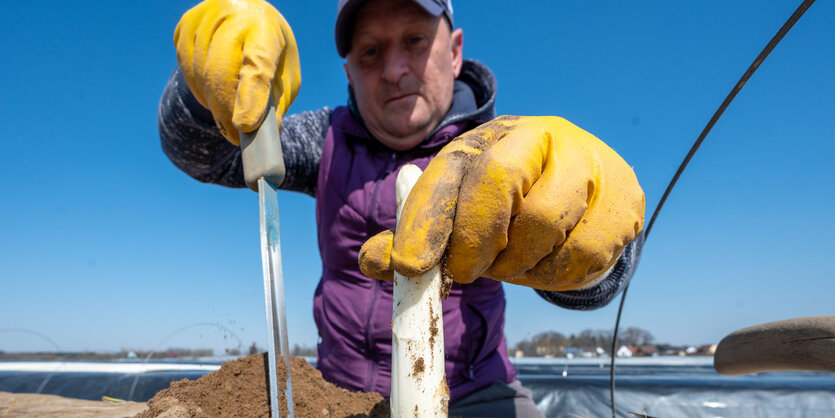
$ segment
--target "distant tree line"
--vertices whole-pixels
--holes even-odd
[[[291,353],[292,356],[303,357],[313,357],[317,356],[317,349],[313,347],[305,346],[301,346],[297,344],[294,344]]]
[[[0,360],[29,361],[42,360],[59,360],[63,361],[82,360],[111,360],[117,358],[122,358],[113,353],[79,352],[6,352],[0,351]]]
[[[520,342],[509,351],[513,352],[520,351],[526,356],[557,356],[562,355],[565,348],[601,347],[611,356],[611,350],[612,330],[598,330],[584,329],[580,333],[567,336],[559,332],[550,331],[537,334]],[[618,345],[637,346],[652,344],[654,340],[653,335],[648,331],[635,327],[629,327],[619,333]]]
[[[158,359],[176,357],[181,357],[185,358],[194,357],[209,357],[214,355],[214,351],[211,349],[197,349],[177,348],[176,347],[158,351],[150,350],[133,350],[137,358],[147,358]],[[231,355],[240,355],[240,350],[236,349],[226,349],[224,354]],[[123,349],[117,354],[122,357],[126,357],[132,351]]]

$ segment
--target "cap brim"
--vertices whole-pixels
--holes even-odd
[[[439,4],[431,0],[412,0],[421,6],[425,10],[430,14],[436,17],[440,15],[444,12],[444,8]]]

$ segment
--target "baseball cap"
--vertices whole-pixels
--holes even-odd
[[[353,18],[356,12],[366,0],[339,0],[338,5],[337,18],[335,28],[335,35],[337,50],[340,56],[344,58],[349,51],[354,22]],[[433,16],[445,15],[449,22],[451,27],[454,26],[453,17],[453,10],[451,0],[411,0],[420,6],[427,12]]]

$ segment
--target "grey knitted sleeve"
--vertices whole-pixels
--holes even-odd
[[[536,293],[549,302],[564,308],[576,310],[593,310],[605,306],[619,293],[627,286],[635,272],[639,261],[645,236],[641,234],[630,243],[626,247],[606,278],[601,281],[597,286],[583,290],[558,292],[535,289]]]
[[[190,176],[202,182],[218,184],[229,187],[245,187],[240,148],[228,142],[220,133],[210,112],[197,102],[189,90],[178,67],[170,78],[163,92],[158,111],[158,125],[162,149],[175,166]],[[285,116],[282,121],[281,139],[286,171],[286,177],[280,188],[315,196],[318,171],[323,143],[329,128],[332,110],[326,107],[318,110]]]

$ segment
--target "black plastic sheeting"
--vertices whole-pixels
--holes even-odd
[[[835,417],[835,374],[807,372],[786,372],[739,376],[725,376],[717,374],[709,363],[697,365],[635,365],[617,366],[616,383],[616,409],[618,417],[652,416],[662,417]],[[561,367],[557,365],[515,364],[520,379],[532,392],[539,409],[548,417],[611,417],[608,364],[566,365]]]
[[[649,364],[645,365],[618,365],[616,379],[616,402],[619,417],[649,416],[672,417],[835,417],[835,374],[803,372],[767,373],[748,376],[719,376],[709,364],[667,365]],[[533,393],[539,409],[548,417],[609,417],[608,364],[578,364],[570,361],[554,360],[549,362],[516,363],[519,378]],[[42,385],[41,393],[81,399],[99,400],[103,396],[136,401],[146,401],[173,382],[184,378],[197,379],[207,371],[160,371],[140,373],[19,372],[3,370],[0,374],[0,391],[19,393],[36,393]]]
[[[676,388],[664,388],[654,391],[626,388],[617,391],[616,398],[618,417],[642,417],[645,411],[648,416],[658,417],[835,417],[835,395],[832,391],[816,390],[807,391],[787,390],[760,390],[742,389],[724,390],[720,389],[684,390]],[[549,387],[531,384],[540,411],[549,417],[611,417],[608,387],[584,385]]]

